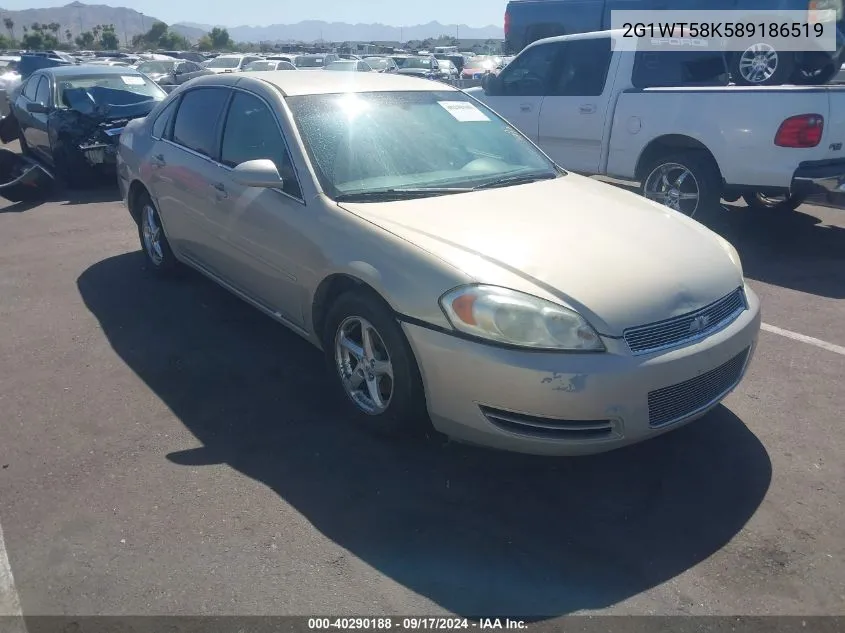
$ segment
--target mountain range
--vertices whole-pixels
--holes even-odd
[[[310,20],[292,24],[225,26],[235,42],[296,41],[308,42],[322,40],[337,42],[346,41],[405,41],[435,38],[441,35],[450,35],[462,39],[503,39],[503,29],[497,26],[471,27],[466,25],[444,24],[434,21],[425,24],[399,27],[377,23],[373,24],[354,24]],[[77,1],[60,7],[19,10],[15,11],[0,8],[0,17],[13,19],[14,23],[14,36],[19,39],[22,35],[24,25],[28,27],[33,23],[57,23],[61,25],[60,38],[69,30],[73,37],[99,24],[114,24],[116,33],[122,42],[128,42],[135,35],[145,32],[157,18],[146,15],[130,8],[105,5],[86,4]],[[180,22],[170,25],[172,31],[178,32],[194,42],[217,25],[210,25],[191,22]]]

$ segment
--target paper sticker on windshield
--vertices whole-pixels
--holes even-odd
[[[463,101],[439,101],[438,103],[446,110],[457,120],[463,122],[486,121],[490,120],[487,116],[472,103]]]
[[[121,76],[122,81],[127,85],[145,85],[144,78],[137,76]]]

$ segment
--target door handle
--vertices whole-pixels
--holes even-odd
[[[166,165],[166,162],[162,153],[151,157],[150,161],[152,165],[158,167],[162,167]]]
[[[583,114],[590,114],[596,112],[596,108],[595,104],[584,104],[579,107],[579,112]]]
[[[520,110],[523,112],[531,112],[532,110],[532,105],[530,104],[525,103],[520,105]]]
[[[216,196],[218,201],[226,198],[228,198],[228,194],[223,183],[217,182],[212,185],[217,192]]]

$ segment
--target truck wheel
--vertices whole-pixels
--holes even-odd
[[[807,195],[793,194],[777,196],[767,196],[759,192],[745,193],[743,198],[749,208],[755,211],[763,211],[786,212],[795,210],[806,201]]]
[[[824,85],[831,81],[841,69],[831,62],[820,69],[813,71],[809,71],[805,69],[797,69],[794,74],[793,78],[793,82],[798,85]]]
[[[787,82],[792,75],[795,67],[795,58],[793,53],[779,52],[770,44],[765,42],[759,42],[749,47],[744,51],[733,54],[729,61],[729,70],[733,81],[738,85],[781,85]]]
[[[641,194],[645,197],[686,215],[698,219],[710,214],[719,208],[721,196],[721,178],[718,168],[710,156],[700,151],[686,151],[653,159],[642,171],[645,175],[641,185]]]

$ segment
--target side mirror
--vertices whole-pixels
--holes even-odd
[[[248,161],[241,163],[234,168],[232,174],[233,179],[238,183],[245,186],[261,188],[283,188],[283,181],[275,164],[270,159],[258,159]]]
[[[31,113],[46,114],[52,110],[47,105],[35,102],[25,104],[27,112]]]
[[[482,79],[482,88],[485,94],[489,96],[496,96],[502,93],[501,79],[497,75],[487,72]]]

